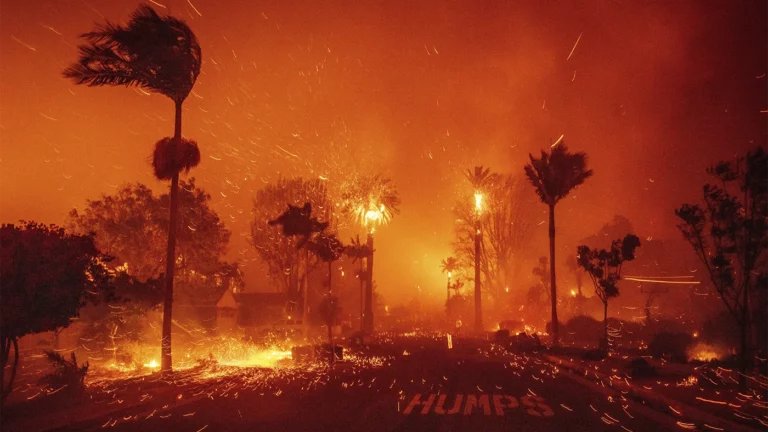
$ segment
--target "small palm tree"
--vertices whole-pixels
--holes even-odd
[[[200,72],[201,62],[201,48],[194,33],[182,20],[169,16],[160,16],[150,6],[142,5],[131,15],[130,23],[125,27],[107,22],[97,26],[95,30],[81,35],[87,43],[79,46],[79,61],[64,70],[63,75],[76,83],[91,86],[137,86],[167,96],[175,103],[175,125],[173,138],[166,138],[156,143],[153,158],[153,168],[158,179],[171,180],[170,193],[170,217],[166,263],[166,282],[162,336],[162,371],[172,370],[171,353],[171,332],[176,230],[178,207],[178,175],[183,170],[189,170],[200,162],[199,150],[196,143],[181,139],[182,104],[191,91]]]
[[[304,248],[305,254],[304,259],[305,263],[304,278],[304,297],[302,309],[302,319],[305,337],[308,335],[309,330],[307,317],[308,307],[308,285],[309,263],[309,255],[310,247],[304,247],[310,245],[314,235],[319,233],[323,233],[329,224],[326,222],[319,222],[317,218],[312,217],[312,203],[306,202],[303,207],[299,207],[288,204],[288,209],[274,220],[267,221],[270,226],[281,225],[282,229],[283,235],[287,237],[300,237],[296,245],[297,249]]]
[[[330,234],[326,232],[320,232],[317,236],[308,243],[308,249],[320,259],[328,263],[328,292],[325,300],[321,306],[321,310],[327,323],[328,331],[328,337],[330,349],[329,358],[329,364],[332,365],[335,358],[335,349],[333,340],[332,329],[333,323],[336,319],[338,314],[338,303],[337,299],[332,293],[332,271],[333,262],[340,259],[345,249],[345,247],[335,234]]]
[[[537,159],[533,155],[529,155],[531,162],[525,166],[525,173],[540,199],[549,209],[549,216],[550,266],[551,302],[552,316],[553,340],[555,345],[559,344],[559,333],[557,315],[555,260],[555,205],[575,188],[580,185],[593,174],[592,170],[587,169],[587,156],[584,152],[570,153],[566,145],[562,143],[553,149],[551,153],[541,152],[541,157]]]
[[[458,260],[454,257],[449,257],[440,261],[442,262],[440,266],[442,272],[450,274],[454,272],[458,267]]]
[[[450,298],[451,281],[452,275],[458,267],[458,262],[455,257],[449,257],[442,260],[440,265],[442,273],[447,274],[447,293]]]

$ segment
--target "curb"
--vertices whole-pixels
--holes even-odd
[[[751,432],[760,429],[710,414],[699,409],[674,399],[669,398],[658,393],[639,388],[622,380],[615,380],[604,374],[588,368],[580,366],[568,360],[559,357],[543,354],[543,358],[551,363],[594,381],[594,378],[609,381],[605,387],[609,387],[624,393],[628,397],[644,403],[649,407],[665,414],[672,415],[670,407],[691,419],[730,431],[745,432]]]

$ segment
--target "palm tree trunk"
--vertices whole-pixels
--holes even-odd
[[[171,344],[172,312],[174,274],[176,257],[175,253],[176,231],[178,208],[178,190],[179,176],[176,172],[172,178],[170,190],[170,210],[166,264],[166,274],[163,316],[162,339],[161,369],[164,373],[172,370]],[[181,102],[175,102],[175,124],[174,141],[181,140],[182,112],[182,106]]]
[[[555,346],[559,345],[559,333],[557,311],[556,284],[555,259],[555,220],[554,205],[549,205],[549,229],[550,251],[550,267],[551,289],[551,302],[552,320],[553,342]]]
[[[374,253],[373,244],[374,239],[372,233],[368,233],[367,241],[370,251],[367,260],[367,270],[366,277],[367,281],[364,318],[364,328],[365,332],[372,333],[374,329],[373,302],[373,257]]]
[[[332,366],[334,362],[335,356],[335,352],[332,333],[333,315],[329,313],[328,322],[328,335],[330,351],[329,361],[329,365]],[[332,289],[332,261],[329,261],[328,264],[329,273],[328,286],[328,295],[329,307],[330,305]]]
[[[478,219],[475,224],[474,250],[475,270],[474,292],[475,308],[475,317],[474,330],[477,332],[483,332],[481,298],[480,269],[481,230],[481,225]]]

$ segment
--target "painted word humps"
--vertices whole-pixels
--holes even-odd
[[[473,394],[459,394],[452,396],[445,394],[438,395],[434,394],[424,395],[417,393],[410,400],[403,412],[405,416],[416,410],[423,415],[432,412],[439,415],[451,415],[458,414],[469,415],[482,412],[483,415],[489,416],[493,413],[497,416],[504,416],[506,411],[522,408],[530,415],[538,417],[552,417],[554,413],[541,396],[528,395],[518,398],[509,395],[491,394],[483,394],[478,397]]]

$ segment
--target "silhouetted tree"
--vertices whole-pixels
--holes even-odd
[[[169,223],[169,197],[167,193],[156,197],[149,188],[141,184],[123,185],[114,195],[102,195],[99,199],[87,201],[83,209],[70,211],[67,228],[81,234],[93,232],[99,249],[116,258],[113,262],[113,269],[126,272],[141,282],[160,277],[166,267],[166,240]],[[178,220],[176,227],[177,255],[174,277],[177,285],[175,297],[177,301],[183,296],[190,304],[211,304],[216,302],[227,288],[221,281],[228,280],[241,281],[237,265],[224,262],[227,247],[231,234],[210,206],[211,195],[197,187],[194,178],[180,182]]]
[[[617,239],[612,242],[610,250],[600,249],[591,249],[585,245],[579,245],[577,255],[578,263],[589,275],[593,283],[596,295],[604,304],[604,345],[604,349],[608,350],[607,309],[609,299],[619,296],[619,289],[617,285],[620,279],[623,262],[634,260],[636,248],[640,246],[640,239],[633,234],[628,234],[622,239]]]
[[[394,215],[399,213],[400,198],[396,188],[390,179],[379,174],[371,175],[353,176],[344,186],[341,193],[342,209],[343,213],[367,230],[367,245],[370,251],[366,259],[366,288],[364,322],[363,326],[365,331],[372,332],[374,328],[373,279],[373,266],[375,249],[373,244],[375,226],[388,223]]]
[[[287,204],[300,208],[306,203],[310,203],[315,214],[328,223],[331,230],[336,231],[336,219],[333,212],[333,204],[329,198],[325,182],[318,179],[306,180],[299,178],[287,179],[279,178],[276,183],[270,184],[257,191],[253,201],[251,229],[251,241],[262,262],[266,264],[270,277],[278,283],[279,288],[285,292],[292,308],[298,304],[301,290],[302,266],[302,255],[297,245],[300,239],[295,236],[284,236],[279,226],[267,224],[277,215],[284,211]],[[311,255],[306,267],[309,272],[319,267],[323,262],[316,257]]]
[[[320,232],[316,237],[309,241],[308,246],[309,250],[320,259],[328,264],[328,291],[320,310],[327,323],[329,343],[331,350],[329,357],[329,363],[332,364],[335,356],[332,328],[338,317],[338,299],[333,295],[332,286],[333,263],[341,258],[345,248],[335,234],[324,232]]]
[[[549,265],[547,257],[540,257],[537,266],[532,269],[532,274],[538,278],[539,282],[530,287],[527,294],[527,299],[529,304],[539,306],[546,304],[550,298],[550,294],[548,288],[550,284],[549,279],[551,274],[549,270]]]
[[[367,244],[361,242],[359,235],[351,239],[344,252],[348,257],[352,258],[352,263],[358,262],[358,268],[356,275],[360,285],[360,312],[361,328],[363,324],[364,306],[365,293],[364,289],[367,279],[366,272],[363,266],[363,260],[368,258],[371,252],[371,251]]]
[[[541,152],[541,157],[537,159],[532,154],[528,156],[531,162],[525,166],[525,173],[534,188],[542,203],[547,204],[549,211],[549,228],[551,275],[551,293],[553,340],[554,345],[559,344],[559,333],[557,313],[557,302],[555,261],[555,205],[575,188],[580,185],[594,173],[587,169],[587,156],[584,152],[570,153],[566,145],[562,143],[553,148],[550,153]]]
[[[201,159],[196,142],[182,139],[182,105],[192,89],[200,72],[201,62],[201,48],[193,32],[183,21],[173,17],[158,15],[150,6],[142,5],[131,16],[129,24],[125,27],[107,22],[103,25],[98,25],[95,30],[82,35],[88,44],[78,46],[80,59],[64,71],[64,76],[73,80],[77,84],[92,86],[118,85],[142,87],[170,98],[175,104],[175,125],[173,138],[165,138],[156,144],[153,156],[153,165],[157,179],[171,180],[168,238],[162,343],[162,371],[172,370],[171,351],[171,333],[177,211],[178,203],[178,180],[180,172],[196,166]]]
[[[765,251],[768,247],[768,154],[761,146],[746,155],[731,162],[722,161],[707,170],[720,184],[706,184],[703,188],[703,204],[685,204],[674,212],[682,220],[678,226],[684,237],[690,242],[698,257],[705,266],[710,278],[726,307],[738,324],[740,331],[740,386],[746,387],[746,373],[752,361],[750,337],[755,312],[765,315],[765,302],[752,306],[758,290],[762,292],[763,299],[768,282],[768,268]]]
[[[442,273],[447,274],[447,295],[446,299],[450,298],[451,280],[455,274],[458,268],[458,261],[452,256],[445,259],[441,260],[440,266]]]
[[[308,322],[307,317],[308,307],[307,303],[308,299],[308,288],[307,284],[310,246],[315,239],[314,235],[322,233],[330,225],[326,222],[320,222],[316,217],[312,217],[312,207],[311,203],[307,202],[301,207],[295,206],[288,204],[288,209],[273,220],[268,221],[268,226],[280,226],[283,236],[288,237],[300,237],[296,244],[296,249],[304,249],[305,253],[304,296],[302,318],[305,330],[305,337],[308,333]]]
[[[45,225],[32,222],[23,222],[19,225],[4,224],[0,230],[0,298],[0,356],[3,382],[12,344],[15,353],[8,383],[2,387],[2,402],[9,395],[12,389],[19,357],[18,339],[28,334],[52,331],[68,326],[87,302],[111,301],[115,298],[109,282],[110,276],[105,264],[111,259],[98,251],[92,235],[73,235],[54,225]]]
[[[486,185],[483,213],[481,219],[481,229],[483,233],[481,244],[480,267],[484,281],[482,288],[486,295],[498,305],[502,304],[501,297],[508,289],[514,290],[510,285],[514,278],[515,267],[521,261],[515,258],[523,255],[533,233],[533,216],[530,202],[533,196],[525,190],[518,177],[503,175],[497,175],[494,182]],[[456,222],[455,227],[455,239],[452,245],[459,262],[459,267],[465,270],[474,267],[475,208],[474,203],[466,199],[457,202],[453,209]],[[471,280],[472,275],[464,275]]]

